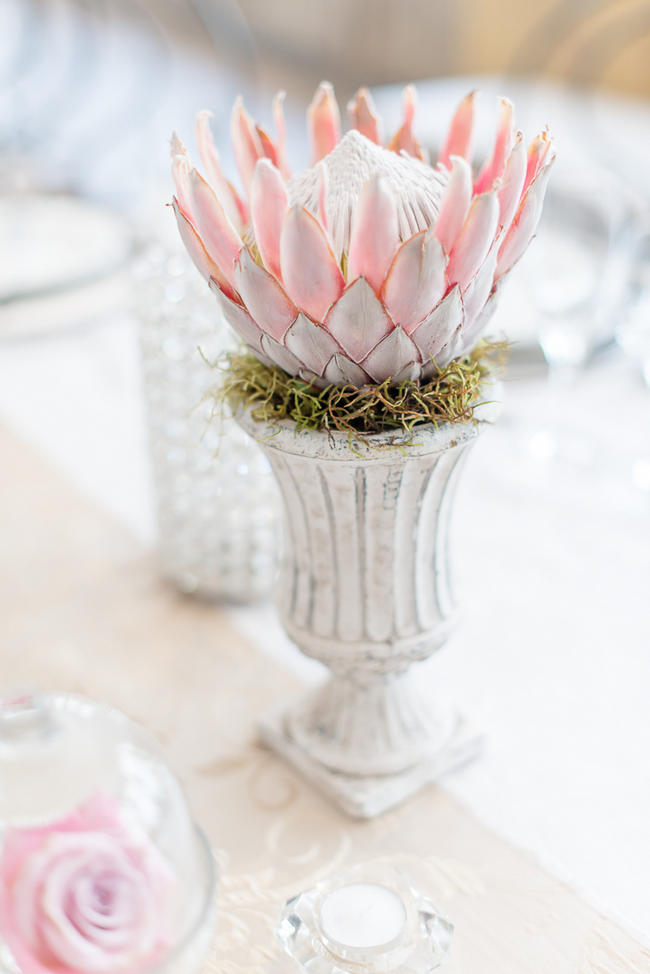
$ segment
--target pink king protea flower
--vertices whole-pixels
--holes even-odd
[[[178,136],[172,137],[172,168],[177,191],[173,204],[182,238],[194,261],[219,298],[228,322],[258,358],[317,385],[381,383],[385,380],[426,379],[473,348],[489,320],[500,283],[526,249],[535,232],[554,155],[547,131],[535,138],[527,150],[515,126],[512,103],[501,100],[494,149],[476,177],[470,165],[475,105],[475,93],[468,95],[456,111],[436,166],[429,165],[414,135],[415,91],[405,89],[403,123],[386,147],[382,144],[381,123],[366,89],[360,90],[348,107],[352,128],[341,138],[340,113],[330,84],[322,83],[307,112],[313,166],[305,172],[291,176],[286,161],[282,93],[274,99],[275,141],[248,116],[240,99],[233,108],[231,133],[245,200],[225,178],[209,130],[208,112],[198,116],[198,143],[206,178],[194,169]]]

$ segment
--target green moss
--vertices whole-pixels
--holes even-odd
[[[271,423],[291,419],[299,429],[345,432],[354,437],[392,430],[411,432],[418,424],[465,423],[473,420],[474,409],[481,400],[481,388],[486,379],[502,366],[507,352],[507,344],[481,341],[470,355],[451,363],[427,382],[404,381],[393,387],[388,379],[381,384],[360,387],[331,385],[321,390],[298,378],[290,376],[278,367],[265,366],[247,350],[230,352],[215,364],[224,373],[215,394],[218,405],[227,403],[233,411],[246,407],[256,421]]]

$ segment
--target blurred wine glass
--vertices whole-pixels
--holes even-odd
[[[533,457],[540,460],[560,458],[571,463],[591,463],[596,447],[594,438],[574,429],[572,412],[578,386],[587,366],[602,353],[614,348],[616,328],[625,314],[628,300],[628,213],[622,196],[608,180],[595,183],[593,175],[578,183],[565,183],[549,190],[538,234],[523,262],[505,314],[513,326],[513,338],[538,343],[548,368],[547,390],[542,408],[527,439],[527,447]]]

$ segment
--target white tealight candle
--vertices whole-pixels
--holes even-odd
[[[380,947],[392,941],[402,933],[406,922],[406,910],[400,897],[385,886],[372,883],[355,883],[338,888],[327,895],[321,905],[320,916],[321,929],[326,938],[345,947],[361,949]]]

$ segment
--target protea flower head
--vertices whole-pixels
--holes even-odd
[[[427,378],[473,348],[489,320],[500,283],[526,249],[536,230],[554,153],[546,130],[527,147],[515,126],[512,103],[501,99],[494,148],[476,176],[470,165],[476,93],[467,96],[456,111],[436,165],[431,167],[414,135],[415,91],[405,88],[403,123],[385,147],[382,143],[381,123],[366,89],[360,90],[349,106],[351,129],[342,137],[339,110],[330,84],[322,83],[307,112],[313,167],[292,177],[286,161],[282,93],[274,99],[275,140],[252,121],[239,98],[232,112],[231,134],[244,197],[226,180],[210,133],[208,112],[198,115],[198,145],[206,176],[197,173],[177,135],[172,137],[172,167],[177,192],[173,204],[181,235],[189,252],[219,298],[228,322],[260,360],[317,385],[377,383]]]

